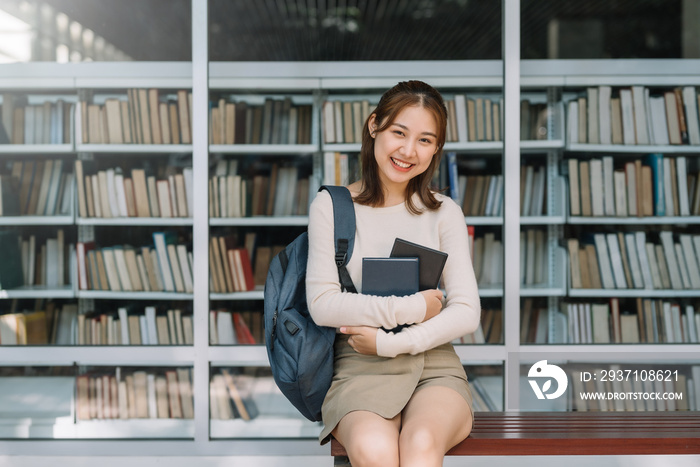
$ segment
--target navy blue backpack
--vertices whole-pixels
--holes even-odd
[[[267,352],[273,376],[277,385],[290,402],[310,421],[320,421],[322,403],[330,386],[333,374],[335,328],[318,326],[310,316],[307,304],[305,279],[308,253],[308,236],[306,232],[300,235],[271,261],[264,289],[264,325]],[[351,196],[347,188],[339,186],[322,186],[319,190],[327,190],[332,198],[334,215],[335,259],[342,288],[348,292],[357,293],[346,267],[352,255],[355,232],[355,214]]]

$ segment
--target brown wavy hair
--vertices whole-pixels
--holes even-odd
[[[405,195],[407,209],[414,214],[421,214],[422,210],[415,206],[412,199],[413,194],[417,193],[423,205],[429,210],[437,210],[443,202],[437,200],[429,187],[434,174],[440,164],[442,152],[446,137],[447,113],[444,101],[440,93],[433,87],[421,81],[413,80],[399,83],[383,94],[378,105],[372,113],[375,117],[375,121],[378,125],[376,132],[384,131],[393,124],[400,111],[409,106],[419,106],[429,111],[435,119],[437,126],[437,150],[427,170],[409,181]],[[354,200],[360,204],[377,207],[383,205],[384,195],[380,178],[378,165],[375,158],[375,140],[369,132],[369,117],[362,130],[362,144],[360,154],[361,167],[362,191]]]

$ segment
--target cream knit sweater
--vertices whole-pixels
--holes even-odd
[[[320,325],[333,327],[348,326],[370,326],[391,329],[400,324],[415,324],[397,333],[387,333],[380,329],[377,335],[377,351],[379,356],[392,357],[404,353],[417,354],[476,331],[480,318],[480,304],[477,285],[469,253],[467,231],[462,211],[451,199],[440,194],[435,195],[442,205],[437,211],[425,211],[420,215],[413,215],[406,208],[404,203],[390,207],[378,208],[355,204],[356,222],[356,234],[353,254],[347,269],[358,291],[362,292],[362,257],[388,257],[396,237],[446,252],[448,256],[443,273],[443,285],[446,291],[445,305],[439,315],[422,323],[426,310],[425,300],[420,293],[403,297],[380,297],[342,292],[335,263],[333,208],[330,195],[324,191],[318,193],[310,208],[308,233],[309,237],[309,250],[306,281],[308,306],[314,321]],[[422,207],[418,197],[414,195],[415,206]]]

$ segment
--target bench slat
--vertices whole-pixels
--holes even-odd
[[[447,455],[615,455],[636,455],[649,454],[660,455],[683,454],[700,454],[700,444],[697,438],[672,438],[668,439],[650,438],[617,438],[613,439],[605,438],[566,438],[556,439],[548,438],[515,438],[506,442],[502,439],[476,439],[472,442],[464,442],[452,449]]]
[[[624,455],[647,454],[700,454],[700,412],[633,412],[627,413],[609,412],[530,413],[476,412],[475,425],[469,437],[451,450],[447,455]],[[336,440],[332,440],[331,451],[332,456],[347,456],[345,450]]]

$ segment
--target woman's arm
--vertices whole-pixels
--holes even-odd
[[[327,192],[323,191],[318,193],[310,207],[308,232],[309,238],[309,248],[306,281],[307,302],[311,316],[318,325],[334,327],[347,326],[367,326],[393,328],[400,324],[411,324],[420,322],[425,318],[426,304],[422,294],[418,293],[404,297],[381,297],[342,292],[335,259],[333,209],[332,200]]]
[[[445,251],[448,255],[443,274],[444,285],[447,293],[445,308],[436,316],[424,322],[409,327],[396,334],[384,332],[380,329],[377,333],[377,355],[391,357],[404,353],[415,354],[438,346],[475,331],[479,325],[481,310],[477,284],[470,256],[467,229],[461,209],[450,198],[444,198],[440,210],[447,210],[439,216],[440,250]]]

